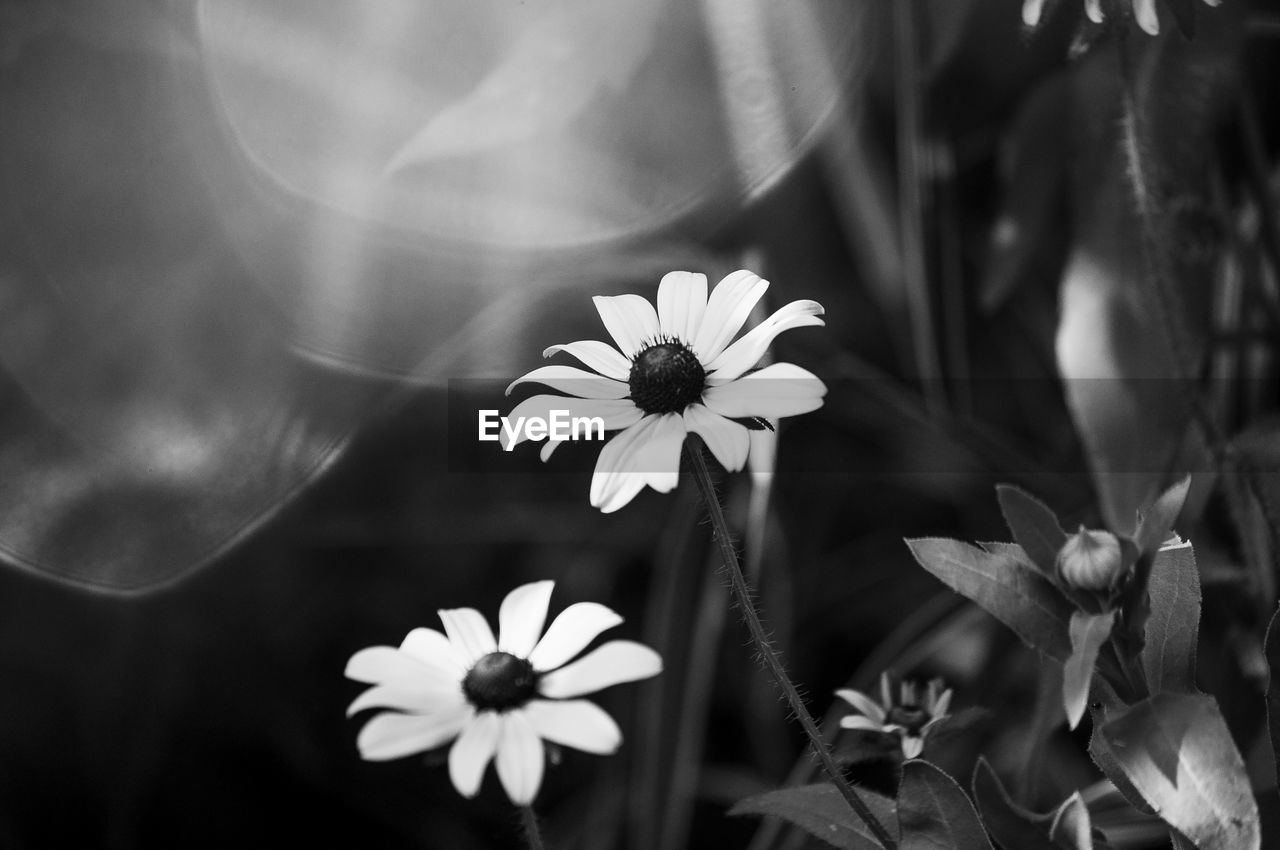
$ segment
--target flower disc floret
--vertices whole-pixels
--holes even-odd
[[[631,398],[638,407],[647,414],[679,413],[700,399],[706,380],[705,370],[692,350],[676,339],[649,346],[637,355],[630,369],[628,380]]]
[[[478,710],[503,711],[523,705],[537,693],[537,675],[532,666],[527,660],[500,651],[483,655],[467,673],[462,682],[462,689],[469,702]]]

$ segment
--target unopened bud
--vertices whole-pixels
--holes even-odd
[[[1069,537],[1057,555],[1057,568],[1059,576],[1071,587],[1092,591],[1102,591],[1111,588],[1121,576],[1123,565],[1120,543],[1114,534],[1103,530],[1088,530],[1082,525],[1077,533]]]

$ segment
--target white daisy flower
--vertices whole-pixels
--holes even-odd
[[[366,708],[393,709],[373,716],[360,732],[356,743],[363,759],[377,761],[390,760],[437,748],[453,740],[448,759],[450,778],[459,793],[470,799],[478,792],[487,764],[493,759],[503,787],[515,805],[529,805],[539,789],[544,769],[544,741],[598,754],[613,753],[621,743],[621,733],[612,718],[595,704],[577,697],[617,684],[655,676],[663,667],[655,651],[633,641],[609,641],[569,664],[598,634],[623,622],[619,615],[603,605],[587,602],[570,605],[543,631],[554,581],[540,581],[518,587],[506,596],[499,610],[499,634],[496,640],[486,619],[475,609],[465,608],[438,611],[445,633],[427,628],[413,629],[399,647],[379,646],[359,650],[347,663],[346,677],[373,685],[348,706],[348,717]]]
[[[872,698],[858,691],[850,689],[837,689],[836,694],[854,707],[859,713],[847,715],[839,721],[842,728],[888,734],[900,738],[903,756],[909,759],[916,758],[921,754],[926,736],[947,714],[952,696],[951,689],[943,690],[942,679],[929,680],[922,696],[917,682],[903,681],[900,685],[898,700],[894,699],[891,679],[887,673],[881,673],[881,701],[878,705]]]
[[[621,430],[602,450],[594,470],[590,502],[607,514],[624,506],[646,485],[665,494],[677,485],[681,449],[689,432],[700,436],[720,463],[729,471],[741,470],[749,455],[749,427],[768,427],[765,421],[812,411],[820,407],[827,388],[814,374],[785,362],[754,369],[776,336],[788,329],[823,324],[821,304],[803,299],[787,304],[734,342],[734,338],[770,284],[750,271],[740,270],[725,277],[707,297],[707,276],[678,270],[663,276],[658,289],[656,308],[637,294],[592,299],[617,348],[600,341],[586,340],[548,347],[543,357],[565,351],[595,371],[560,365],[541,367],[514,381],[507,391],[524,382],[536,382],[577,397],[538,395],[521,402],[508,416],[550,418],[551,410],[566,410],[571,417],[601,417],[606,431]],[[550,439],[540,453],[544,462],[562,441]],[[522,434],[503,441],[506,450],[525,439]]]

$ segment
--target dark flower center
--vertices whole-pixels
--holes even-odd
[[[529,662],[505,652],[498,651],[485,655],[478,660],[463,679],[462,688],[467,699],[478,710],[504,711],[522,705],[536,694],[537,675]]]
[[[705,371],[697,357],[689,347],[676,340],[672,340],[651,345],[636,356],[631,367],[629,381],[631,400],[647,414],[679,413],[690,404],[699,400],[705,385]]]
[[[917,706],[902,705],[893,707],[888,713],[887,722],[901,726],[906,729],[909,734],[916,735],[931,718],[928,712]]]

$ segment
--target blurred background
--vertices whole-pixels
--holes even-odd
[[[1280,337],[1279,3],[1162,1],[1160,36],[1143,34],[1120,1],[1095,25],[1076,1],[1047,2],[1038,27],[1024,26],[1021,0],[364,0],[0,0],[0,586],[0,847],[138,848],[327,845],[398,848],[519,847],[518,824],[492,774],[474,803],[458,799],[438,758],[361,763],[345,707],[363,687],[341,676],[351,653],[436,623],[436,609],[471,605],[493,617],[505,592],[525,580],[556,579],[552,608],[594,599],[625,614],[616,636],[649,642],[668,660],[661,678],[600,695],[627,738],[614,758],[565,751],[537,800],[552,847],[802,847],[808,838],[725,810],[741,797],[809,777],[800,737],[754,664],[716,578],[708,531],[689,485],[602,516],[586,502],[595,447],[566,447],[544,466],[528,446],[509,454],[464,438],[476,408],[507,408],[500,389],[553,343],[604,337],[590,295],[653,292],[665,271],[753,269],[771,280],[769,310],[800,297],[822,302],[829,326],[781,337],[776,353],[819,374],[831,389],[822,410],[782,425],[773,479],[727,476],[722,489],[771,625],[817,716],[837,686],[871,690],[881,670],[948,678],[967,723],[928,755],[965,780],[982,752],[1037,811],[1098,780],[1080,737],[1037,727],[1038,659],[913,563],[902,537],[1007,538],[991,486],[1012,481],[1037,494],[1067,520],[1131,531],[1136,509],[1187,471],[1195,482],[1179,531],[1193,538],[1205,587],[1200,686],[1219,698],[1262,800],[1275,797],[1263,708],[1261,632],[1274,609],[1280,509],[1277,349]],[[1168,846],[1147,820],[1099,792],[1092,814],[1116,847]],[[883,766],[859,764],[852,775],[873,788],[887,781]]]

